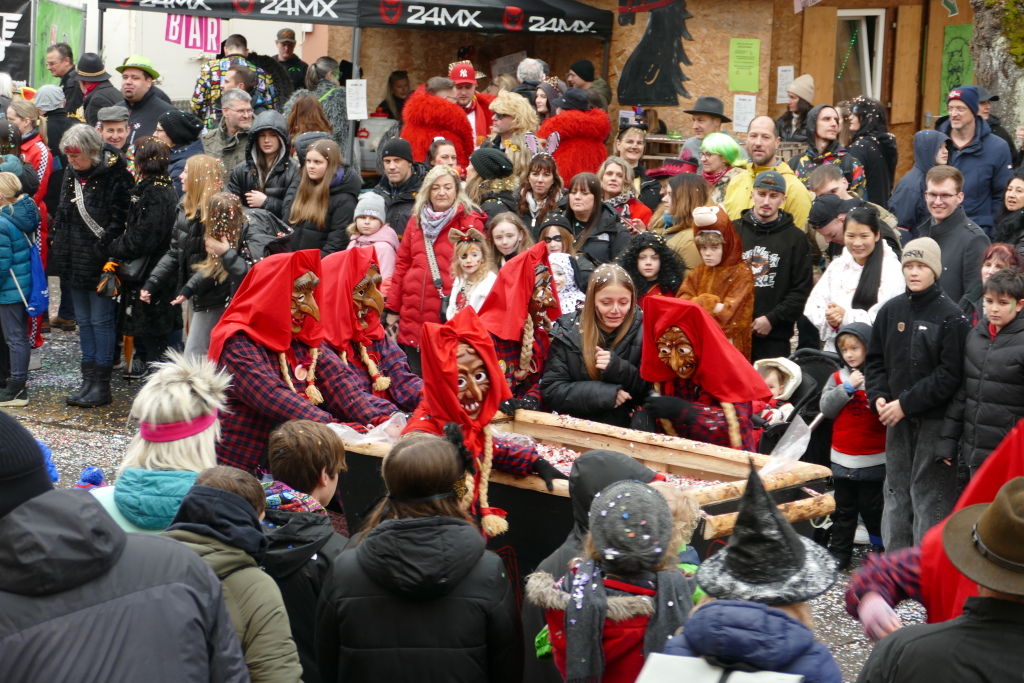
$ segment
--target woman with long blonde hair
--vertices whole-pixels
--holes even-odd
[[[349,241],[347,226],[353,221],[357,198],[362,182],[359,174],[344,164],[340,148],[334,141],[326,139],[315,140],[307,149],[297,149],[301,168],[298,181],[289,193],[291,197],[290,203],[286,203],[285,217],[295,230],[291,243],[293,251],[308,249],[319,249],[322,256],[346,249]]]
[[[583,310],[562,316],[551,331],[552,340],[543,378],[542,393],[545,403],[556,412],[619,426],[629,426],[632,409],[643,402],[649,387],[641,378],[639,371],[642,340],[642,315],[636,304],[636,292],[631,276],[618,264],[605,264],[594,270],[588,285]]]

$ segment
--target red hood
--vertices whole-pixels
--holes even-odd
[[[546,243],[540,242],[524,252],[514,257],[499,270],[497,278],[479,312],[480,321],[488,332],[501,339],[512,341],[519,341],[523,335],[524,324],[529,314],[528,309],[535,287],[535,268],[541,263],[550,270]],[[547,316],[553,323],[561,314],[560,305],[555,306],[547,309]],[[552,289],[557,303],[557,293],[552,285]]]

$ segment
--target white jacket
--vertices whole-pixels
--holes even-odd
[[[876,246],[883,249],[883,265],[877,303],[867,311],[852,308],[852,301],[864,266],[858,265],[845,247],[841,255],[830,264],[812,291],[805,306],[804,314],[817,328],[826,351],[836,351],[835,340],[837,332],[826,320],[826,310],[829,303],[834,302],[846,311],[840,326],[856,322],[873,323],[878,311],[886,301],[904,292],[906,287],[900,261],[885,241],[880,239]]]
[[[493,271],[491,271],[467,293],[467,305],[471,307],[478,312],[497,279],[497,274]],[[457,295],[466,282],[461,278],[455,278],[452,287],[448,305],[446,312],[446,320],[451,320],[457,313],[456,307]]]

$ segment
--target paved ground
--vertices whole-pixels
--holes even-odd
[[[98,409],[82,409],[65,406],[63,397],[77,388],[79,355],[77,333],[54,331],[47,336],[42,352],[42,368],[29,375],[30,406],[7,409],[53,450],[55,462],[61,474],[60,487],[71,487],[84,466],[94,465],[102,468],[111,479],[135,430],[128,420],[129,408],[140,384],[123,380],[119,371],[114,373],[112,404]],[[846,572],[842,581],[814,603],[818,637],[831,648],[847,680],[853,682],[871,650],[857,622],[846,615],[842,603]],[[899,610],[905,624],[923,621],[923,609],[916,603],[909,603]],[[859,549],[853,565],[858,566],[864,549]]]

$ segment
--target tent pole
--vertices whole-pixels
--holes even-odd
[[[608,79],[608,74],[610,55],[610,37],[604,39],[604,46],[602,68],[602,77],[606,82]]]
[[[352,79],[360,79],[361,27],[353,27],[351,47]],[[350,160],[354,160],[359,152],[359,146],[356,134],[359,122],[355,121],[349,121],[350,132],[351,148],[348,152]]]
[[[105,8],[100,8],[98,12],[97,31],[98,29],[96,54],[97,54],[103,57],[103,39]]]

